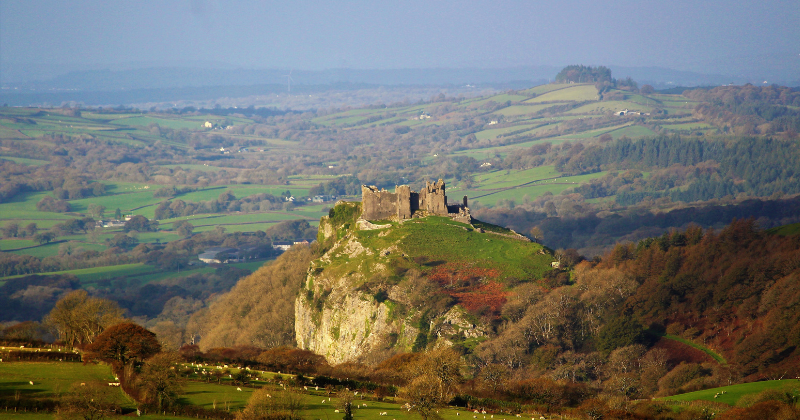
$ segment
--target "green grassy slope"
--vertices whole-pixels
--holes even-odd
[[[740,398],[746,395],[758,393],[768,389],[783,389],[796,392],[800,387],[800,380],[794,379],[787,380],[777,380],[747,383],[709,389],[666,397],[662,398],[665,400],[684,401],[706,400],[734,405],[738,402]]]

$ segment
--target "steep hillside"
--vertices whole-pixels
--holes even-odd
[[[542,247],[509,230],[479,222],[468,224],[433,216],[412,219],[404,222],[384,221],[373,223],[358,219],[361,212],[360,203],[340,203],[320,222],[319,241],[327,252],[311,263],[305,284],[295,303],[295,329],[297,345],[323,355],[332,363],[350,361],[377,362],[397,352],[419,350],[445,342],[470,348],[487,339],[506,299],[514,287],[540,279],[550,270],[553,259]]]
[[[314,258],[314,250],[307,246],[297,246],[282,255],[274,262],[261,268],[249,276],[243,278],[227,293],[220,296],[208,307],[193,315],[186,327],[186,342],[192,342],[196,336],[200,336],[200,346],[204,350],[216,347],[247,345],[267,348],[293,344],[292,328],[294,323],[292,306],[294,298],[304,279],[309,262]]]

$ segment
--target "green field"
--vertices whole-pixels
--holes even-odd
[[[800,387],[800,380],[794,379],[789,379],[785,380],[777,380],[740,384],[717,388],[703,390],[661,398],[665,400],[682,401],[690,401],[701,400],[725,403],[725,404],[734,405],[745,395],[758,393],[768,389],[784,389],[788,391],[793,391],[797,394]],[[716,399],[714,395],[718,395]]]
[[[541,104],[537,105],[514,105],[495,111],[494,114],[502,115],[507,117],[530,116],[534,115],[538,112],[553,105],[551,104]]]
[[[0,158],[1,159],[14,161],[16,163],[26,165],[35,166],[39,166],[44,165],[49,163],[49,161],[45,160],[34,159],[15,157],[11,157],[5,156]]]
[[[791,236],[800,234],[800,223],[793,223],[795,224],[790,224],[782,226],[777,227],[767,230],[768,233],[781,235],[782,236]]]
[[[584,84],[580,85],[574,85],[570,87],[557,90],[542,94],[525,102],[527,103],[558,102],[565,102],[572,101],[579,102],[595,100],[599,100],[597,89],[594,85],[588,84]]]
[[[96,382],[100,383],[115,382],[109,366],[100,364],[84,364],[76,362],[13,362],[9,363],[0,363],[0,394],[4,397],[13,397],[17,391],[29,397],[40,398],[54,398],[69,390],[70,386],[76,382],[81,383]],[[118,402],[124,405],[129,405],[133,402],[124,394],[120,388],[113,388],[113,392],[117,394]],[[30,380],[35,384],[30,386]]]
[[[487,233],[478,233],[469,226],[443,217],[430,216],[424,219],[409,221],[399,226],[393,222],[389,231],[377,230],[358,231],[354,232],[364,246],[376,250],[384,249],[396,244],[410,258],[424,256],[433,260],[442,260],[498,270],[500,280],[507,278],[530,279],[541,278],[545,271],[550,269],[551,256],[537,253],[542,247],[538,244]],[[336,267],[337,270],[347,270],[359,267],[361,262],[358,257]],[[447,241],[447,247],[440,246],[444,237]]]
[[[525,197],[532,199],[547,192],[557,194],[595,178],[604,176],[605,172],[574,176],[562,176],[551,166],[543,166],[519,171],[503,170],[476,175],[474,179],[478,186],[467,189],[463,188],[461,184],[448,188],[449,195],[457,197],[467,195],[470,202],[479,202],[484,205],[494,205],[501,200],[512,200],[518,203],[522,202]]]
[[[530,95],[541,95],[553,91],[568,88],[575,85],[550,83],[551,84],[545,84],[521,91],[520,92],[521,94]]]

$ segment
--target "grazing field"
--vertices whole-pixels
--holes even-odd
[[[793,392],[797,395],[800,388],[800,380],[795,379],[775,380],[740,384],[723,387],[709,389],[661,398],[664,400],[683,401],[690,401],[701,400],[725,403],[725,404],[734,405],[738,402],[740,398],[746,395],[758,393],[768,389],[781,389],[789,392]]]
[[[507,278],[530,279],[541,278],[544,272],[550,269],[551,256],[537,253],[542,248],[539,244],[527,242],[488,233],[478,233],[468,225],[454,221],[444,217],[430,216],[424,219],[406,222],[399,228],[395,228],[385,232],[378,230],[361,231],[355,232],[359,239],[364,245],[373,249],[385,249],[392,244],[398,244],[402,251],[411,258],[422,256],[435,260],[440,259],[458,264],[463,268],[472,266],[497,270],[499,280]],[[337,268],[346,270],[351,265],[356,265],[360,263],[359,259],[354,260]],[[447,241],[447,247],[440,246],[444,237]],[[487,225],[486,230],[495,229]],[[498,229],[507,233],[507,229]]]
[[[470,203],[478,203],[491,206],[495,205],[502,200],[509,200],[520,203],[527,199],[533,199],[548,192],[555,195],[567,190],[575,187],[586,181],[604,176],[607,172],[600,172],[591,174],[566,177],[555,179],[542,180],[503,188],[489,189],[463,189],[458,186],[449,190],[448,194],[452,196],[459,196],[468,195]]]
[[[74,382],[82,383],[95,382],[102,383],[115,382],[109,366],[101,364],[85,364],[74,362],[5,362],[0,364],[0,397],[13,397],[17,391],[28,397],[40,398],[54,398],[67,391]],[[129,405],[133,402],[124,394],[120,388],[113,388],[113,392],[117,394],[119,404]]]
[[[573,101],[578,102],[594,100],[599,100],[597,89],[594,85],[588,84],[584,85],[574,85],[570,87],[549,92],[540,95],[526,101],[526,103],[557,102],[566,102]]]
[[[521,91],[520,92],[521,94],[532,95],[541,95],[552,91],[564,89],[574,85],[561,84],[549,83],[550,84],[545,84]]]

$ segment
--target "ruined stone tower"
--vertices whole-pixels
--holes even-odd
[[[425,215],[431,215],[448,216],[460,221],[467,223],[471,222],[466,195],[463,201],[463,205],[459,204],[448,206],[444,181],[440,179],[433,183],[426,182],[425,188],[419,193],[412,191],[408,185],[397,186],[394,193],[388,191],[384,189],[379,190],[376,186],[370,186],[362,185],[362,218],[366,220],[378,220],[391,219],[404,220]]]

